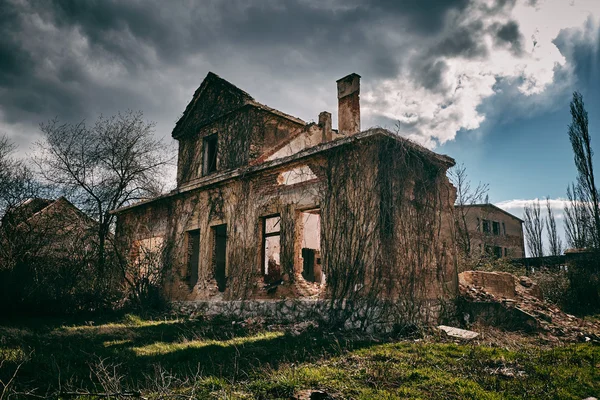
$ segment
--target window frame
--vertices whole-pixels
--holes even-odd
[[[482,232],[485,234],[490,234],[492,233],[491,220],[483,219],[482,222]],[[487,230],[486,228],[487,225]]]
[[[272,237],[277,236],[281,237],[281,213],[276,213],[274,214],[266,215],[261,217],[262,221],[262,240],[261,251],[262,255],[261,260],[261,274],[265,277],[266,246],[266,242],[268,237]],[[273,218],[277,218],[275,217],[279,217],[279,227],[278,231],[274,232],[267,233],[266,225],[268,219]],[[281,247],[281,241],[280,244]]]
[[[187,274],[187,278],[186,280],[189,286],[193,287],[198,283],[199,277],[199,270],[201,261],[200,257],[201,239],[201,234],[200,229],[192,229],[186,231],[186,236],[187,244],[186,248],[187,256],[186,264]],[[194,274],[192,271],[192,259],[196,257],[196,264],[195,281],[192,283]],[[197,253],[193,255],[193,240],[197,240]]]
[[[202,176],[206,176],[212,174],[218,170],[218,133],[214,133],[203,137],[203,147],[202,172]],[[210,149],[212,148],[214,152],[214,166],[210,159]],[[213,169],[210,168],[212,165]]]
[[[495,236],[500,236],[501,232],[501,226],[499,221],[491,221],[492,223],[492,234]]]

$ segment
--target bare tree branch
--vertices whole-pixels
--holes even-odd
[[[451,183],[456,187],[457,193],[455,213],[456,231],[456,236],[457,244],[462,253],[463,257],[470,258],[472,254],[471,243],[471,231],[473,227],[469,230],[468,221],[468,217],[470,210],[467,206],[481,203],[485,199],[490,186],[480,182],[473,188],[467,174],[466,168],[463,163],[452,168],[448,173]]]
[[[547,214],[546,221],[547,236],[549,244],[550,255],[555,256],[561,255],[563,246],[561,238],[558,235],[556,226],[556,222],[553,210],[552,211],[549,195],[546,200]]]
[[[542,238],[544,225],[541,215],[541,209],[539,200],[537,200],[524,207],[524,216],[527,246],[531,257],[543,257],[544,254],[543,249],[543,242]]]

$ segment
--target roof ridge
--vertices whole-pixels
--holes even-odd
[[[476,203],[478,204],[473,204],[455,205],[455,207],[486,207],[486,206],[494,208],[518,220],[522,222],[524,222],[524,220],[523,220],[517,216],[503,209],[492,203]]]

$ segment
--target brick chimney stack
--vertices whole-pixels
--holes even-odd
[[[360,106],[359,102],[360,86],[360,75],[353,73],[337,80],[338,102],[338,132],[342,135],[352,135],[360,132]]]
[[[318,125],[322,130],[322,142],[332,141],[332,122],[331,113],[327,112],[328,111],[324,111],[319,114],[319,121]]]

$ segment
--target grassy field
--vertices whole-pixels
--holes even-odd
[[[235,399],[239,398],[290,399],[305,389],[320,389],[335,398],[373,399],[419,398],[426,399],[516,399],[526,398],[579,399],[600,395],[600,347],[589,344],[572,344],[555,347],[539,346],[530,338],[506,340],[503,333],[478,343],[457,344],[432,336],[419,339],[380,339],[349,333],[333,333],[313,327],[300,332],[279,326],[247,325],[225,321],[195,321],[172,319],[142,319],[136,316],[126,315],[112,320],[67,323],[49,320],[34,320],[6,323],[0,326],[0,399],[16,398],[57,397],[57,393],[82,392],[100,393],[139,392],[146,398],[212,398]],[[8,388],[3,387],[14,377]]]

